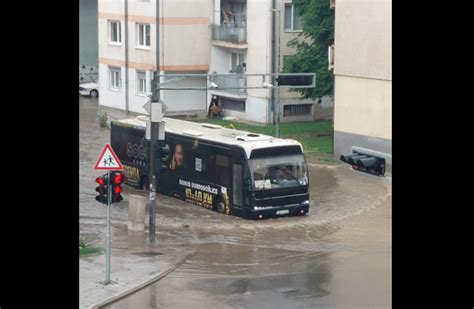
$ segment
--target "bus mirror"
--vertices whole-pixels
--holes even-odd
[[[244,184],[246,188],[250,190],[251,188],[251,182],[250,178],[245,178],[244,180]]]

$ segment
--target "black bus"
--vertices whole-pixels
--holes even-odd
[[[169,118],[165,118],[165,139],[158,142],[155,173],[157,181],[157,192],[178,198],[224,214],[229,214],[251,219],[262,219],[281,216],[304,215],[309,211],[309,178],[306,162],[301,144],[295,140],[283,139],[226,128],[217,125],[192,122]],[[149,181],[148,167],[149,141],[145,139],[146,121],[139,117],[111,122],[111,144],[123,164],[127,184],[138,188],[147,189]]]

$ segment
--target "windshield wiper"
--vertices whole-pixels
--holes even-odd
[[[299,179],[295,177],[292,173],[288,173],[287,175],[291,176],[291,178],[295,180],[299,187],[304,191],[304,189],[302,185],[300,184]]]

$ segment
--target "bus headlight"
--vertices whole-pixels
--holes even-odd
[[[310,204],[309,200],[305,200],[307,201],[304,201],[300,204],[305,205],[309,205]]]

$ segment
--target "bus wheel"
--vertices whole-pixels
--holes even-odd
[[[216,203],[216,205],[215,209],[218,213],[225,214],[225,209],[226,207],[224,201],[221,199],[223,198],[219,198]]]
[[[141,186],[140,186],[142,190],[147,191],[145,190],[149,190],[149,181],[147,177],[145,177],[147,176],[143,177],[141,182]]]

